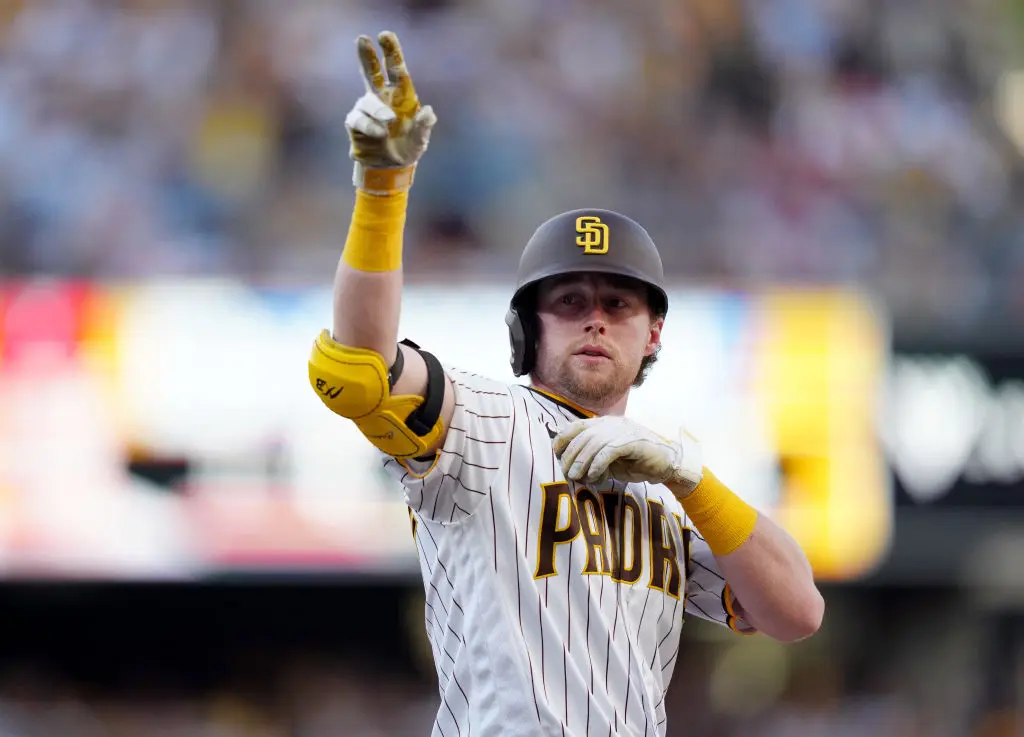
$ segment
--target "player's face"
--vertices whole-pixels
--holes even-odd
[[[613,405],[625,397],[638,373],[642,360],[658,348],[663,320],[652,317],[644,287],[627,279],[595,274],[585,274],[549,280],[541,283],[537,297],[537,312],[540,325],[540,335],[534,381],[579,404],[598,411]]]

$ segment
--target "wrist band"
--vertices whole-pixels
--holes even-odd
[[[355,269],[372,272],[396,271],[401,267],[403,239],[408,193],[402,192],[386,195],[372,195],[357,188],[354,210],[342,258],[347,265]]]
[[[357,161],[353,168],[353,184],[359,189],[372,194],[382,195],[408,191],[411,187],[414,179],[416,166],[412,165],[400,168],[394,167],[375,169],[365,167]]]
[[[694,491],[682,500],[682,505],[689,519],[704,538],[714,555],[723,555],[733,552],[750,537],[759,513],[723,484],[705,467],[703,471],[703,478]]]

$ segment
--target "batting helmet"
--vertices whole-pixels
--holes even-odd
[[[516,288],[505,321],[508,327],[512,354],[511,363],[514,375],[521,376],[532,371],[536,356],[537,326],[531,304],[533,288],[544,279],[555,276],[583,272],[619,275],[634,279],[648,286],[649,305],[656,314],[663,315],[667,312],[668,301],[664,286],[663,266],[657,247],[645,229],[630,218],[613,211],[592,208],[568,211],[550,219],[539,226],[525,247],[519,265]]]

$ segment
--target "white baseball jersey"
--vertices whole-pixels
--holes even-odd
[[[681,505],[664,485],[608,483],[593,487],[566,481],[550,445],[553,433],[589,414],[560,399],[524,386],[508,385],[454,369],[447,370],[455,386],[455,409],[444,446],[433,463],[385,459],[385,466],[404,486],[424,581],[426,628],[439,678],[441,702],[432,734],[436,737],[468,737],[474,735],[595,737],[666,734],[664,699],[677,656],[684,612],[744,631],[747,626],[736,619],[731,594],[706,543],[688,524]]]

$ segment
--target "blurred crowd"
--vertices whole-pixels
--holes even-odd
[[[639,5],[600,0],[310,0],[297,4],[270,0],[3,0],[0,54],[0,269],[4,274],[45,273],[130,278],[164,274],[233,274],[258,281],[320,283],[334,266],[347,229],[352,197],[344,115],[362,90],[353,37],[387,28],[399,33],[422,97],[440,116],[430,151],[420,168],[406,245],[410,276],[484,279],[506,272],[537,223],[563,209],[588,205],[617,208],[639,219],[658,240],[671,276],[738,287],[780,282],[853,283],[881,294],[904,330],[975,330],[980,326],[1024,327],[1024,216],[1014,64],[1022,17],[1016,0],[654,0]]]
[[[428,735],[440,702],[432,676],[381,659],[375,662],[328,654],[294,651],[275,661],[239,657],[234,675],[196,688],[154,678],[161,672],[155,667],[136,682],[111,689],[25,664],[6,669],[0,682],[0,737],[362,737],[421,737]],[[860,689],[843,683],[836,664],[820,660],[787,679],[788,685],[775,684],[770,669],[758,681],[745,678],[730,686],[716,675],[716,656],[692,641],[683,641],[687,652],[681,660],[667,701],[668,737],[1016,737],[1024,714],[995,710],[979,714],[970,724],[943,719],[943,709],[927,708],[913,698],[919,684],[878,681]],[[961,674],[965,692],[970,693],[971,679]]]
[[[434,668],[424,630],[422,586],[294,585],[286,586],[208,586],[72,589],[0,588],[4,626],[0,631],[0,737],[421,737],[428,735],[440,702]],[[740,637],[716,625],[691,618],[686,622],[667,703],[668,737],[1019,737],[1024,718],[1013,684],[1023,651],[1021,618],[984,615],[965,592],[859,589],[826,589],[830,615],[822,632],[806,641],[786,646],[764,637]]]
[[[233,675],[198,687],[161,679],[157,664],[133,683],[107,689],[56,671],[23,664],[7,669],[0,681],[0,737],[330,737],[423,737],[429,733],[440,702],[432,676],[382,660],[375,662],[326,653],[317,655],[297,650],[275,660],[238,657]],[[913,702],[913,684],[873,684],[864,690],[841,684],[835,664],[820,662],[798,674],[787,687],[773,682],[770,669],[752,689],[749,677],[725,686],[715,674],[716,656],[691,641],[683,644],[689,652],[681,660],[667,701],[668,737],[1011,737],[1009,716],[993,713],[973,728],[960,723],[943,722],[939,714]]]

